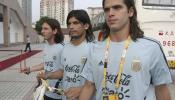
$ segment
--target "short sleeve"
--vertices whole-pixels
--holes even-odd
[[[157,45],[153,47],[153,51],[152,56],[154,56],[150,59],[153,59],[150,61],[152,61],[151,65],[151,69],[150,74],[151,72],[152,83],[153,85],[157,85],[168,84],[172,82],[172,78],[168,67],[167,61],[164,54],[162,49],[160,45]]]

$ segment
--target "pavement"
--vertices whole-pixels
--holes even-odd
[[[18,63],[2,71],[0,71],[0,100],[34,100],[32,99],[34,87],[36,86],[37,82],[36,77],[36,73],[31,73],[30,75],[26,75],[22,73],[19,73],[20,63]],[[33,66],[41,63],[42,61],[43,52],[41,52],[34,55],[26,60],[26,65],[29,66]],[[20,52],[18,51],[0,51],[0,61],[4,60],[9,58],[20,54]],[[20,50],[25,48],[25,45],[18,45],[20,46],[8,47],[1,47],[0,50]],[[171,84],[168,86],[171,94],[172,100],[175,100],[175,83],[173,84]],[[31,46],[33,50],[42,50],[44,46],[43,44],[32,44]],[[175,70],[171,70],[174,80],[175,78]],[[24,61],[21,62],[22,66],[24,66]]]
[[[31,73],[30,75],[22,74],[24,73],[19,73],[20,65],[20,63],[18,63],[2,71],[0,71],[0,100],[32,100],[34,88],[36,86],[37,82],[36,77],[36,73]],[[32,56],[26,60],[26,65],[29,66],[33,66],[41,63],[42,61],[42,59],[43,53],[41,52]],[[16,56],[20,54],[22,52],[18,51],[0,51],[0,61]],[[18,45],[20,46],[8,47],[1,47],[0,50],[20,50],[25,48],[25,45]],[[43,44],[33,44],[31,45],[33,50],[42,50],[43,48]],[[24,66],[24,61],[23,62],[22,60],[21,65]]]

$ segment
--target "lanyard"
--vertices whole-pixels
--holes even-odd
[[[125,61],[126,53],[128,49],[129,45],[131,41],[130,35],[127,40],[125,42],[125,47],[122,53],[122,55],[120,59],[119,67],[117,80],[115,84],[116,88],[119,88],[120,84],[120,81],[123,70],[124,65]],[[109,57],[109,50],[110,42],[110,38],[108,37],[106,41],[105,55],[104,68],[104,78],[102,82],[102,87],[105,89],[107,85],[106,79],[107,69]]]

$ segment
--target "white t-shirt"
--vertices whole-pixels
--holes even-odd
[[[30,43],[30,37],[27,37],[27,43]]]
[[[75,46],[70,43],[68,43],[64,46],[63,51],[61,57],[61,63],[63,67],[64,71],[63,80],[63,89],[65,90],[70,88],[71,87],[79,87],[83,85],[84,85],[85,79],[79,76],[79,75],[82,71],[87,61],[87,57],[89,52],[89,43],[88,43],[84,41],[80,45],[76,46]],[[66,97],[64,97],[64,100],[66,100]]]
[[[158,42],[147,38],[142,38],[140,39],[139,39],[135,42],[132,41],[130,44],[126,54],[124,67],[122,75],[120,82],[120,86],[117,90],[115,86],[118,74],[119,64],[123,50],[124,50],[124,41],[122,42],[110,42],[109,55],[109,61],[107,71],[107,79],[106,77],[107,83],[107,92],[110,94],[114,94],[118,93],[119,99],[120,100],[153,100],[155,94],[151,91],[155,90],[150,86],[155,85],[168,84],[172,82],[171,76],[166,62],[165,57],[159,44]],[[104,57],[106,44],[106,40],[105,42],[98,43],[92,46],[90,50],[90,56],[87,58],[89,59],[81,75],[88,80],[94,83],[95,83],[96,91],[96,100],[102,100],[102,85],[104,69]]]
[[[52,45],[46,44],[44,50],[44,59],[43,57],[44,63],[44,68],[45,72],[53,72],[61,68],[61,54],[63,47],[63,45],[59,43],[58,44],[54,44]],[[54,87],[62,87],[62,83],[61,79],[48,79],[49,86]],[[52,92],[48,91],[46,91],[45,95],[52,98],[57,99],[61,99],[62,97],[62,96]]]

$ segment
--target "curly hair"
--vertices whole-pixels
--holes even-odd
[[[62,43],[64,39],[64,36],[61,29],[60,23],[55,19],[49,18],[50,19],[46,19],[43,23],[47,23],[52,29],[53,30],[57,29],[57,33],[55,35],[54,41],[57,43]]]

